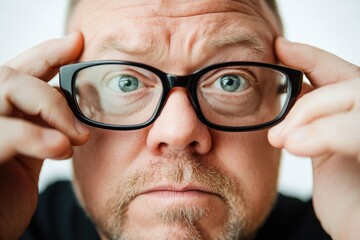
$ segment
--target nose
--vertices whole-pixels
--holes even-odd
[[[153,154],[160,155],[172,151],[185,151],[197,154],[205,154],[211,150],[211,136],[208,127],[203,124],[198,118],[195,111],[190,102],[186,89],[180,88],[174,88],[170,94],[164,107],[160,115],[152,126],[148,134],[147,141],[147,145]]]

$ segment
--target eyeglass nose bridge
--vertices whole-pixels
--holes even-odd
[[[195,83],[197,76],[196,74],[184,75],[181,76],[172,74],[167,74],[162,76],[167,79],[168,85],[169,83],[168,88],[165,92],[165,96],[166,95],[160,104],[160,108],[157,110],[159,111],[156,117],[157,118],[160,114],[165,106],[166,103],[170,93],[173,88],[178,87],[185,88],[188,94],[188,97],[190,102],[194,109],[196,114],[201,121],[204,122],[204,117],[203,119],[201,112],[200,114],[200,109],[196,99],[195,93],[196,91]]]
[[[189,96],[188,96],[197,114],[199,115],[199,107],[196,100],[196,78],[199,77],[195,74],[186,75],[180,76],[171,74],[167,74],[166,77],[168,81],[169,85],[169,90],[168,88],[167,94],[168,95],[173,88],[178,87],[184,88],[188,91]]]
[[[194,75],[188,75],[180,76],[171,74],[167,74],[166,77],[169,83],[170,90],[171,89],[175,87],[183,87],[187,89],[189,89],[191,83],[194,77]]]

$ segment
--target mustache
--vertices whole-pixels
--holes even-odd
[[[119,225],[121,221],[125,219],[129,204],[140,194],[148,189],[155,187],[164,181],[168,184],[180,185],[191,184],[204,188],[217,195],[228,205],[234,202],[234,196],[242,198],[241,186],[226,173],[218,168],[211,166],[208,162],[193,154],[189,153],[173,153],[171,152],[152,162],[145,170],[141,170],[136,172],[119,183],[115,193],[112,198],[108,200],[108,206],[110,207],[111,215],[115,217]]]

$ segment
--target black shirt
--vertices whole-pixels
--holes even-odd
[[[75,240],[82,239],[91,240],[100,239],[93,225],[84,212],[78,204],[72,189],[70,182],[58,182],[48,188],[45,192],[40,195],[38,206],[30,224],[21,238],[23,240],[45,240],[49,239],[54,240]],[[324,240],[331,239],[324,231],[315,216],[311,201],[303,202],[297,199],[279,195],[275,206],[263,227],[259,231],[256,238],[258,240],[272,239],[301,240]]]

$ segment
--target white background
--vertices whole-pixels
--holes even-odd
[[[308,43],[322,48],[358,65],[360,64],[360,0],[344,0],[340,1],[330,0],[278,0],[279,6],[285,24],[286,35],[290,40]],[[0,0],[0,65],[24,50],[47,39],[62,36],[64,31],[64,23],[67,1],[51,0]],[[284,151],[279,184],[280,191],[305,199],[311,195],[312,187],[312,177],[310,160],[292,156]],[[58,179],[71,178],[71,161],[58,162],[47,160],[40,177],[40,188],[42,189],[48,184]]]

